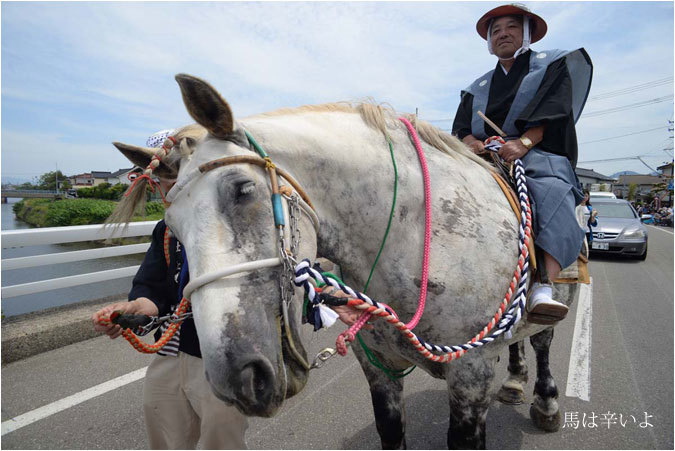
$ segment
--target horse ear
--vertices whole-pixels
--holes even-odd
[[[210,134],[219,139],[224,139],[234,131],[234,122],[232,113],[228,104],[212,86],[206,82],[196,77],[185,74],[178,74],[175,78],[180,87],[184,103],[189,113],[195,121],[208,130]]]
[[[157,149],[134,146],[118,142],[113,142],[113,145],[129,160],[134,164],[142,169],[146,168],[157,151]],[[165,178],[176,178],[177,174],[175,170],[163,162],[160,161],[159,166],[153,170],[153,174]]]

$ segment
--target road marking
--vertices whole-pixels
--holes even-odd
[[[650,225],[646,225],[651,229],[653,229],[662,231],[669,234],[674,235],[674,232],[671,232],[660,227]]]
[[[49,404],[13,418],[2,422],[1,427],[1,434],[2,436],[74,406],[98,396],[123,386],[136,381],[145,377],[147,366],[132,372],[95,386],[75,394]]]
[[[593,279],[591,278],[589,284],[580,284],[580,288],[570,359],[567,381],[566,394],[567,397],[577,397],[585,401],[590,401],[591,370],[590,365],[592,332],[591,334],[592,314],[592,289]]]

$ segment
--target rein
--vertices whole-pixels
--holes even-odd
[[[529,267],[529,245],[531,238],[532,219],[524,168],[521,160],[517,159],[514,163],[516,181],[520,206],[519,248],[520,252],[516,269],[510,285],[504,298],[493,318],[483,329],[466,343],[452,346],[438,345],[426,342],[414,334],[407,325],[401,322],[395,312],[385,304],[375,302],[363,293],[356,292],[351,288],[321,272],[320,267],[311,265],[308,259],[296,266],[296,285],[304,288],[309,299],[316,307],[331,301],[324,296],[323,300],[308,280],[313,279],[322,284],[330,285],[348,294],[346,305],[365,311],[358,321],[358,328],[366,321],[361,321],[364,317],[369,318],[372,314],[383,318],[399,330],[426,359],[440,363],[447,363],[462,356],[468,351],[492,342],[503,334],[507,339],[511,338],[513,330],[522,317],[526,302]],[[486,147],[496,152],[505,141],[499,136],[486,139]],[[346,347],[339,351],[341,355],[346,354]],[[344,297],[336,302],[345,305]],[[432,352],[442,353],[440,356]]]
[[[279,232],[279,256],[230,266],[215,272],[204,274],[190,281],[183,289],[183,297],[176,311],[169,321],[172,323],[159,340],[152,346],[143,342],[127,327],[121,333],[138,352],[154,353],[160,350],[173,336],[186,318],[192,316],[192,312],[186,313],[190,305],[189,298],[194,291],[211,282],[231,275],[282,265],[284,269],[280,282],[282,294],[281,311],[284,324],[284,331],[290,352],[298,363],[307,370],[320,366],[320,361],[325,360],[320,352],[311,366],[300,353],[295,346],[289,324],[288,304],[293,294],[293,265],[297,263],[293,255],[299,245],[299,232],[297,228],[297,215],[301,209],[311,220],[318,235],[320,223],[310,199],[300,185],[285,171],[274,164],[266,153],[247,131],[246,134],[251,144],[261,156],[239,155],[213,160],[201,165],[190,173],[173,187],[166,196],[168,202],[172,202],[186,185],[202,174],[221,167],[234,164],[250,164],[266,169],[269,175],[272,189],[272,202],[275,224]],[[291,249],[287,250],[284,230],[287,223],[291,226]],[[300,197],[299,199],[288,187],[280,186],[277,175],[286,180]],[[164,237],[165,258],[169,263],[168,242],[168,227]],[[100,324],[111,324],[121,315],[115,313],[108,319],[101,319]],[[289,222],[282,205],[282,198],[288,203]],[[156,322],[158,318],[150,318],[151,322],[140,329],[151,326]],[[288,274],[288,282],[284,284],[283,273]],[[175,144],[173,137],[166,138]]]
[[[309,279],[338,288],[349,295],[346,305],[362,310],[363,314],[353,326],[338,337],[338,353],[346,354],[345,336],[350,341],[354,340],[355,333],[374,315],[381,317],[401,331],[424,357],[435,362],[447,363],[464,355],[467,351],[491,342],[503,334],[510,339],[512,330],[522,317],[527,291],[529,243],[531,236],[531,212],[522,162],[517,159],[514,166],[521,209],[519,235],[520,253],[516,270],[508,290],[497,312],[490,322],[467,343],[453,346],[443,346],[426,342],[411,331],[418,323],[423,313],[427,290],[431,219],[431,203],[429,173],[423,151],[415,129],[407,119],[399,118],[405,125],[416,147],[424,176],[425,206],[425,235],[421,290],[418,306],[412,320],[404,325],[393,310],[384,304],[379,304],[364,294],[356,292],[342,283],[321,274],[318,263],[313,268],[307,258],[298,264],[294,257],[299,243],[299,232],[295,212],[301,209],[309,216],[318,234],[319,222],[310,199],[300,185],[287,173],[274,165],[267,154],[247,131],[246,134],[252,146],[261,156],[240,155],[222,158],[205,163],[189,173],[172,188],[167,195],[168,202],[172,202],[185,186],[202,174],[227,165],[238,164],[251,164],[265,169],[269,174],[272,191],[272,203],[276,227],[279,231],[279,253],[277,257],[236,264],[211,273],[204,274],[190,281],[184,288],[184,296],[176,313],[179,318],[171,324],[165,335],[154,345],[137,346],[130,337],[133,333],[128,328],[122,333],[137,350],[144,352],[157,352],[170,338],[164,339],[171,329],[172,336],[180,325],[189,306],[189,298],[194,291],[210,283],[227,276],[282,265],[284,269],[280,278],[282,318],[284,322],[284,331],[291,353],[298,363],[307,370],[320,366],[334,354],[334,350],[327,348],[320,352],[311,366],[295,348],[289,324],[288,306],[293,295],[292,285],[290,290],[284,285],[284,274],[290,273],[292,282],[297,286],[304,288],[313,308],[328,310],[326,300],[316,294],[322,290],[309,283]],[[300,197],[286,190],[283,196],[289,207],[289,222],[282,206],[282,188],[279,184],[277,175],[285,179]],[[499,148],[501,144],[497,136],[486,140],[486,147]],[[285,228],[287,221],[290,225],[291,249],[286,249]],[[383,247],[383,242],[370,274],[369,282]],[[433,350],[443,355],[431,354]],[[134,336],[136,342],[141,342]]]

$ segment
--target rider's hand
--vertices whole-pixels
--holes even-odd
[[[364,312],[353,307],[345,305],[340,306],[331,306],[330,308],[337,313],[341,321],[349,326],[351,326],[356,323],[359,318]],[[323,292],[332,296],[349,298],[349,295],[340,290],[338,290],[331,286],[328,286]],[[372,330],[373,326],[367,323],[363,325],[362,329],[368,330]],[[375,317],[371,318],[375,320]]]
[[[509,163],[525,156],[529,149],[518,139],[513,139],[515,140],[507,141],[499,150],[499,156]]]
[[[517,139],[515,140],[507,141],[498,151],[499,156],[508,162],[512,162],[523,157],[528,151],[527,147],[519,140]]]
[[[476,140],[467,145],[472,149],[474,153],[478,155],[483,154],[487,152],[485,149],[484,144],[481,140]]]
[[[158,316],[158,307],[148,298],[141,297],[137,299],[129,302],[121,302],[109,305],[94,313],[91,318],[96,331],[104,333],[112,339],[119,337],[122,333],[122,329],[119,325],[115,324],[104,325],[99,322],[102,319],[108,319],[111,314],[115,311],[119,311],[123,314],[132,314],[154,316]]]

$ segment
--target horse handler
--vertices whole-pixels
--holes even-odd
[[[214,395],[206,378],[197,335],[193,319],[187,318],[173,337],[155,356],[147,370],[143,390],[143,409],[150,449],[195,449],[199,441],[202,449],[246,449],[245,432],[248,427],[248,419],[234,407],[226,404]],[[180,303],[182,289],[187,282],[188,273],[181,243],[171,236],[169,242],[168,263],[164,247],[166,225],[162,219],[153,230],[151,245],[133,281],[132,289],[128,296],[129,302],[116,303],[105,307],[92,315],[95,330],[108,334],[113,340],[122,334],[120,325],[102,325],[99,320],[109,317],[112,312],[117,311],[127,314],[162,316],[172,313]],[[160,184],[163,192],[167,192],[176,181],[160,178]],[[155,338],[159,338],[170,324],[166,323],[156,331]],[[149,146],[164,140],[150,138]]]
[[[556,279],[560,270],[572,264],[578,256],[584,240],[584,232],[576,222],[575,207],[584,199],[575,172],[578,152],[575,124],[581,113],[589,91],[592,72],[591,61],[583,48],[570,52],[558,50],[534,51],[528,47],[543,38],[547,30],[546,21],[521,5],[514,4],[500,6],[489,11],[478,20],[476,27],[479,35],[487,41],[489,53],[499,58],[495,69],[478,78],[461,93],[461,100],[453,125],[453,133],[478,154],[485,153],[484,139],[500,134],[477,115],[480,110],[507,135],[506,142],[497,153],[508,163],[520,158],[523,163],[533,211],[533,220],[539,269],[537,279],[532,288],[527,307],[529,321],[546,324],[563,319],[568,311],[567,306],[553,299],[551,280]]]

